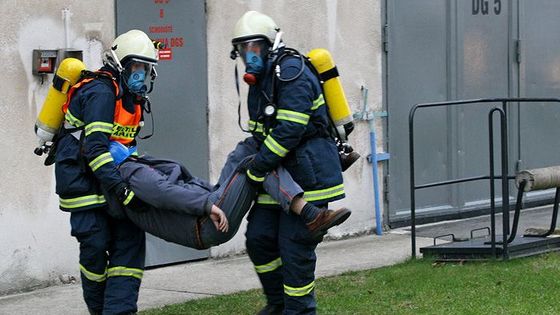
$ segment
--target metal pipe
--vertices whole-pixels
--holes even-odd
[[[376,148],[375,115],[372,113],[371,117],[367,117],[370,131],[370,146],[371,150],[372,172],[373,179],[374,201],[376,221],[376,235],[383,235],[382,228],[382,217],[379,196],[378,164],[378,160]],[[369,116],[366,110],[368,93],[368,89],[364,87],[363,89],[364,111],[367,116]]]
[[[415,212],[415,189],[414,154],[414,134],[413,125],[415,112],[418,107],[416,104],[412,108],[409,114],[409,155],[410,187],[410,196],[411,204],[410,202],[411,220],[411,244],[412,258],[416,258],[416,239],[415,241],[416,234],[415,227],[416,223]]]
[[[374,130],[374,127],[370,127],[370,142],[372,158],[373,178],[373,183],[375,211],[376,221],[376,235],[383,235],[382,228],[382,221],[379,197],[378,168],[378,162],[376,148],[376,135]],[[370,120],[370,125],[374,125],[373,124]]]
[[[509,258],[508,247],[507,238],[508,240],[509,224],[509,183],[507,179],[508,169],[508,155],[507,122],[507,101],[504,100],[502,106],[502,111],[500,111],[500,130],[501,148],[502,190],[502,209],[503,215],[502,219],[503,223],[503,251],[502,256],[505,261]]]
[[[527,183],[527,181],[523,180],[519,185],[517,197],[513,223],[511,228],[510,237],[509,237],[507,242],[510,243],[515,239],[519,222],[520,215],[520,211],[522,207],[522,200],[525,187]]]
[[[478,180],[489,179],[489,176],[484,175],[480,175],[482,176],[478,176],[465,178],[460,179],[443,181],[426,184],[420,185],[415,186],[416,189],[421,189],[440,186],[451,184],[453,184],[467,182]]]
[[[65,46],[64,48],[70,48],[70,19],[71,13],[69,9],[68,8],[64,8],[62,11],[62,15],[64,24]]]
[[[493,121],[493,114],[494,110],[491,110],[488,115],[489,125],[489,155],[490,191],[490,205],[491,237],[491,250],[492,260],[495,260],[496,256],[496,246],[495,215],[495,187],[494,160]]]
[[[362,90],[363,108],[361,112],[354,115],[355,117],[359,119],[368,121],[370,140],[371,157],[372,169],[373,185],[375,214],[376,226],[376,235],[383,235],[383,227],[379,193],[378,165],[379,159],[376,149],[375,113],[369,112],[367,107],[368,95],[368,91],[367,87],[362,86]]]

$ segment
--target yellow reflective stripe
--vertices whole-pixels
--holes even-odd
[[[83,207],[96,204],[102,204],[106,202],[106,201],[103,195],[87,195],[89,196],[84,196],[75,198],[67,199],[59,198],[60,205],[61,207],[70,209]]]
[[[318,98],[317,99],[313,101],[313,107],[312,105],[311,109],[314,110],[325,104],[325,102],[323,94],[320,94]]]
[[[142,279],[143,275],[143,270],[135,268],[129,268],[121,266],[117,266],[119,267],[113,267],[108,269],[107,274],[108,272],[108,277],[123,276],[133,277],[135,278]]]
[[[339,185],[328,188],[319,190],[305,191],[303,196],[304,200],[308,201],[318,201],[332,198],[344,194],[344,184]],[[262,204],[275,205],[279,203],[273,199],[270,195],[266,194],[259,194],[257,198],[257,203]]]
[[[85,125],[85,123],[78,119],[68,110],[66,114],[65,115],[65,120],[73,126],[77,127],[81,127]]]
[[[98,282],[102,282],[106,280],[107,276],[107,270],[105,270],[103,274],[97,274],[87,270],[81,263],[80,265],[80,270],[82,273],[88,280]]]
[[[273,271],[282,266],[282,261],[280,257],[266,264],[262,265],[256,265],[254,266],[257,273],[265,273]]]
[[[127,197],[123,202],[124,205],[128,205],[130,203],[132,199],[135,195],[136,194],[132,191],[130,191]]]
[[[252,120],[249,120],[248,125],[250,131],[254,132],[258,132],[263,133],[263,124]]]
[[[289,110],[279,109],[276,118],[280,120],[285,120],[305,125],[307,125],[309,121],[310,117],[309,115]]]
[[[112,133],[113,125],[112,123],[100,122],[92,122],[85,127],[85,135],[87,136],[94,132],[102,132],[110,134]]]
[[[308,191],[304,192],[304,194],[303,198],[307,201],[315,201],[327,199],[335,197],[344,194],[344,184],[341,184],[336,186],[324,189],[312,191]]]
[[[305,286],[301,287],[291,287],[284,284],[284,291],[287,295],[292,296],[302,296],[310,294],[313,291],[315,284],[314,280],[312,282]]]
[[[251,170],[247,170],[246,175],[254,181],[259,182],[264,182],[265,177],[258,177],[254,175],[249,171]]]
[[[284,158],[289,151],[281,145],[269,135],[265,138],[264,143],[268,149],[277,155]]]
[[[95,171],[100,167],[110,162],[112,162],[114,161],[110,153],[109,152],[105,152],[107,153],[104,153],[95,158],[94,160],[89,163],[90,168],[94,171]]]
[[[280,203],[278,202],[271,197],[270,195],[266,194],[259,194],[257,198],[257,203],[260,204],[276,205]]]

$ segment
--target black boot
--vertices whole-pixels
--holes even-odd
[[[89,314],[92,315],[100,315],[103,313],[100,311],[96,311],[92,309],[88,308]]]
[[[283,305],[277,305],[269,304],[267,305],[256,314],[258,315],[281,315],[283,312]]]

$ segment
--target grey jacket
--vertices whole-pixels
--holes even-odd
[[[162,209],[199,216],[209,215],[212,203],[208,199],[210,193],[214,190],[213,185],[202,179],[192,176],[188,170],[179,163],[171,160],[162,159],[158,159],[148,156],[141,157],[126,161],[120,165],[119,170],[122,177],[129,185],[136,196],[146,203],[158,209]],[[137,163],[133,160],[141,161],[141,163]]]

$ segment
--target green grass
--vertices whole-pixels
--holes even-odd
[[[512,260],[505,262],[434,263],[428,260],[416,260],[389,267],[357,272],[353,272],[317,280],[316,293],[318,300],[318,314],[560,314],[560,254],[552,253],[535,257]],[[148,310],[140,313],[147,315],[191,314],[255,314],[265,303],[259,289],[234,294],[196,300],[159,309]]]

